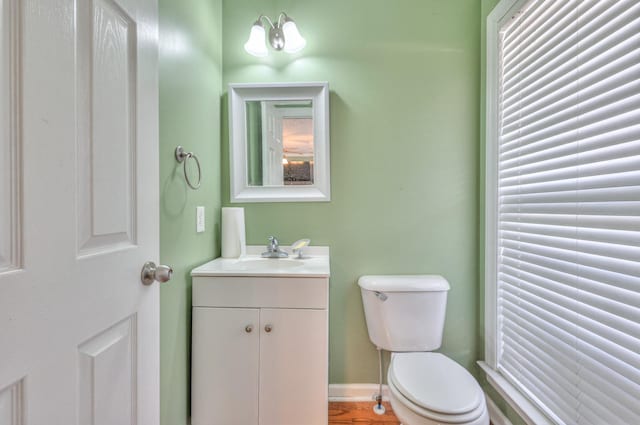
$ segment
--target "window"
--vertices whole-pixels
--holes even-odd
[[[486,360],[492,375],[505,383],[502,391],[514,391],[554,423],[608,425],[640,424],[640,3],[636,0],[547,0],[525,1],[503,0],[488,19],[486,243]]]

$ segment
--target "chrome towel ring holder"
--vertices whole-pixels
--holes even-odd
[[[199,189],[201,182],[201,167],[198,159],[193,152],[186,152],[182,146],[177,146],[175,153],[175,157],[178,162],[183,164],[184,177],[187,183],[191,188],[195,190]],[[187,169],[187,163],[190,158],[194,159],[197,166],[198,174],[198,180],[195,185],[191,182],[188,176]]]

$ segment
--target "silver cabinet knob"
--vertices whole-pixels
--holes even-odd
[[[160,265],[156,266],[155,262],[146,262],[143,267],[141,273],[141,280],[144,285],[151,285],[155,281],[162,283],[169,281],[171,279],[173,271],[171,267],[164,265]]]
[[[264,329],[265,329],[266,332],[269,333],[271,332],[273,328],[271,324],[267,324]]]
[[[253,329],[253,326],[251,325],[247,325],[245,328],[245,332],[247,333],[251,333]]]

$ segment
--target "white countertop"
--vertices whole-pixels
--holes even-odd
[[[239,258],[218,258],[204,264],[192,270],[191,275],[199,277],[206,276],[251,276],[274,277],[330,277],[329,247],[311,246],[304,249],[304,259],[298,259],[291,253],[289,247],[281,247],[282,250],[289,253],[290,257],[281,259],[262,258],[260,254],[267,249],[263,246],[247,246],[247,255]]]

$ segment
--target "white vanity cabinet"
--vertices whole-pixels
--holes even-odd
[[[326,425],[328,420],[328,263],[327,259],[327,276],[297,274],[288,270],[263,276],[235,275],[231,276],[205,275],[201,267],[193,271],[192,408],[192,425]]]

